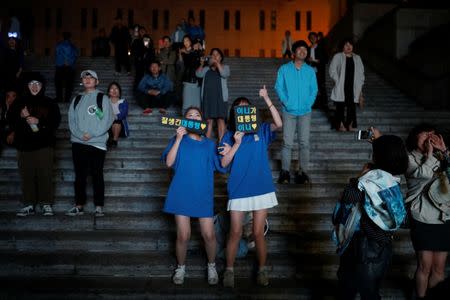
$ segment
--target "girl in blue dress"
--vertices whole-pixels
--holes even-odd
[[[236,99],[231,107],[229,120],[233,120],[230,124],[222,140],[224,148],[221,160],[222,166],[229,168],[230,175],[228,179],[228,208],[231,218],[231,225],[229,239],[227,244],[226,253],[227,266],[224,275],[224,287],[234,287],[234,273],[233,268],[239,241],[242,235],[243,218],[246,212],[253,211],[253,234],[255,239],[259,268],[257,279],[259,285],[265,286],[269,284],[267,271],[265,267],[267,255],[267,251],[264,233],[264,227],[267,216],[267,209],[273,207],[278,204],[269,163],[268,152],[268,147],[275,137],[275,130],[282,128],[282,121],[278,111],[272,103],[265,86],[258,92],[266,103],[273,119],[273,123],[261,123],[258,132],[254,134],[246,134],[236,131],[234,121],[234,106],[250,105],[249,99],[243,97]]]
[[[213,219],[214,179],[214,171],[226,172],[221,167],[215,143],[205,137],[195,133],[187,132],[186,128],[180,126],[176,132],[176,136],[171,139],[163,154],[162,159],[168,167],[173,168],[175,173],[169,188],[163,211],[174,215],[177,228],[176,253],[178,266],[172,279],[174,283],[179,285],[184,283],[186,253],[191,231],[190,218],[194,217],[199,219],[202,236],[204,240],[208,261],[208,283],[214,285],[218,283],[218,276],[215,265],[216,242]],[[201,109],[195,107],[191,107],[186,110],[184,118],[202,121]]]

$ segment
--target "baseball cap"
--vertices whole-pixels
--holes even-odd
[[[98,80],[98,77],[96,72],[92,70],[85,70],[81,72],[80,78],[82,78],[86,76],[90,76]]]

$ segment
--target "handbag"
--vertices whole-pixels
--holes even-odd
[[[450,219],[450,184],[448,178],[444,172],[441,172],[432,182],[429,187],[428,191],[428,195],[431,202],[444,214],[448,217],[442,216],[446,219],[442,221],[447,221],[447,219]]]

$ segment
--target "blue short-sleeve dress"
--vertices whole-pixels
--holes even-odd
[[[163,211],[171,214],[202,218],[207,217],[213,217],[214,181],[214,171],[225,172],[220,163],[215,142],[203,137],[200,141],[192,139],[187,134],[182,138],[173,167],[175,174],[170,185],[164,206]],[[163,153],[162,159],[165,163],[168,154],[175,141],[175,136],[170,141]]]

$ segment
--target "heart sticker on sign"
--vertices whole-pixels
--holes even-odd
[[[259,127],[259,121],[257,108],[254,106],[236,106],[234,109],[236,130],[241,132],[248,133],[254,133],[258,131]]]
[[[161,125],[169,127],[181,127],[179,126],[185,127],[188,132],[196,133],[202,135],[206,133],[207,124],[204,122],[199,121],[190,119],[184,119],[174,117],[162,116],[161,119]]]

